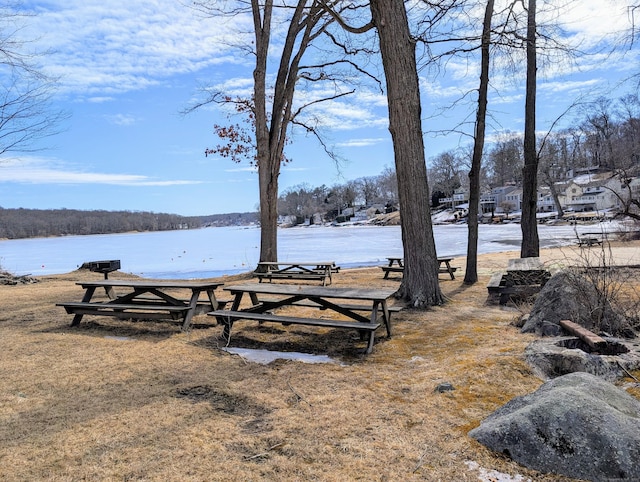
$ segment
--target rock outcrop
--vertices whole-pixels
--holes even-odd
[[[522,329],[522,333],[535,333],[542,336],[557,336],[563,333],[558,321],[565,319],[573,321],[596,333],[606,331],[612,335],[624,335],[627,324],[623,318],[614,311],[606,297],[596,289],[595,285],[586,277],[576,271],[567,270],[555,274],[545,285],[537,296],[533,307]]]
[[[595,481],[612,480],[640,480],[640,402],[622,390],[595,376],[585,373],[573,373],[548,381],[532,394],[515,398],[485,419],[479,427],[470,431],[469,435],[494,451],[507,455],[522,465],[542,472]]]

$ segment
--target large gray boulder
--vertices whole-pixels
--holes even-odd
[[[640,481],[640,402],[622,390],[595,376],[585,373],[573,373],[548,381],[532,394],[516,397],[485,419],[479,427],[470,431],[469,435],[494,451],[507,455],[522,465],[542,472],[595,481],[628,480]]]
[[[521,331],[525,333],[535,333],[542,336],[558,336],[563,332],[558,323],[562,319],[570,320],[581,325],[590,330],[598,333],[603,330],[613,335],[621,334],[627,324],[623,318],[613,310],[604,292],[600,292],[589,278],[576,270],[566,270],[553,275],[537,295],[534,305]]]

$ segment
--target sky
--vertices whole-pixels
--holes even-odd
[[[32,153],[13,153],[0,157],[0,208],[150,211],[195,216],[221,213],[255,211],[258,207],[258,177],[253,167],[214,155],[205,157],[205,149],[217,145],[212,126],[228,122],[225,112],[211,105],[184,115],[206,86],[236,94],[251,93],[253,57],[231,46],[250,25],[246,18],[205,17],[179,0],[65,0],[25,1],[21,4],[28,14],[18,34],[29,40],[28,47],[47,54],[37,58],[41,71],[59,80],[51,108],[68,113],[57,134],[35,143]],[[295,132],[286,150],[291,161],[283,167],[279,182],[281,191],[300,185],[329,186],[362,177],[375,176],[394,164],[392,143],[388,128],[386,98],[381,91],[365,86],[353,96],[319,106],[315,114],[323,122],[327,142],[345,160],[338,164],[327,157],[314,138]],[[541,68],[538,86],[538,129],[544,131],[578,96],[621,95],[628,89],[619,82],[639,70],[638,48],[610,53],[611,41],[630,23],[624,3],[614,0],[583,0],[560,12],[567,40],[592,53],[570,62],[558,61]],[[470,103],[455,103],[461,94],[477,87],[477,65],[453,58],[436,79],[424,68],[420,75],[427,157],[471,143],[469,138],[458,134],[436,135],[435,131],[453,127],[469,116]],[[523,75],[498,72],[492,76],[490,140],[497,130],[522,131],[524,106]],[[277,61],[276,47],[270,60]]]

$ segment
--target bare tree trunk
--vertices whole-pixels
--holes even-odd
[[[522,234],[521,257],[539,257],[539,241],[536,216],[537,198],[537,182],[538,156],[536,146],[536,85],[537,73],[536,50],[536,0],[528,0],[527,47],[526,45],[527,68],[525,114],[524,145],[523,191],[521,227]]]
[[[255,121],[259,186],[261,239],[259,261],[278,261],[277,240],[277,228],[278,180],[282,163],[287,130],[291,120],[291,109],[297,79],[300,60],[309,43],[312,30],[321,17],[313,14],[305,19],[304,16],[307,0],[299,0],[291,18],[280,61],[272,99],[272,115],[267,114],[266,76],[270,42],[270,29],[273,6],[273,0],[265,0],[263,7],[258,0],[251,0],[256,42],[256,67],[254,71],[254,87]],[[319,11],[320,7],[316,7],[315,12]]]
[[[271,156],[267,109],[266,79],[268,54],[270,42],[270,32],[273,4],[273,0],[265,0],[263,8],[257,0],[252,0],[252,8],[256,46],[256,65],[253,73],[254,81],[255,122],[259,190],[261,239],[260,254],[260,261],[277,261],[277,200],[278,186],[277,171],[274,179],[274,168]],[[279,160],[275,169],[279,169]]]
[[[554,178],[551,174],[550,167],[545,168],[541,169],[541,173],[544,180],[549,188],[552,197],[556,208],[558,218],[562,218],[564,214],[559,198],[558,191],[556,187],[556,183]]]
[[[378,31],[383,67],[385,72],[389,110],[389,127],[393,140],[396,170],[398,182],[401,225],[405,264],[403,280],[397,295],[415,307],[420,308],[444,303],[444,298],[439,287],[438,266],[430,212],[430,200],[421,123],[421,108],[414,42],[411,38],[404,3],[396,0],[371,0],[370,5],[373,21]]]
[[[477,268],[478,240],[478,211],[480,196],[480,171],[485,138],[486,116],[489,78],[491,31],[491,22],[495,0],[488,0],[485,10],[481,48],[481,70],[475,131],[473,152],[471,169],[469,173],[470,188],[468,218],[468,238],[466,267],[464,280],[464,284],[472,284],[478,281]]]

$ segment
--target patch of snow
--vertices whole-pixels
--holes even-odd
[[[496,471],[497,470],[482,468],[477,462],[471,461],[466,461],[465,463],[470,470],[477,471],[479,472],[478,479],[483,482],[532,482],[529,478],[525,479],[523,475],[517,474],[513,476]]]
[[[279,359],[283,359],[303,362],[304,363],[337,363],[335,360],[328,356],[324,355],[316,355],[294,352],[283,352],[260,349],[250,349],[242,348],[226,347],[222,349],[229,353],[238,355],[247,360],[262,364],[267,364]]]

